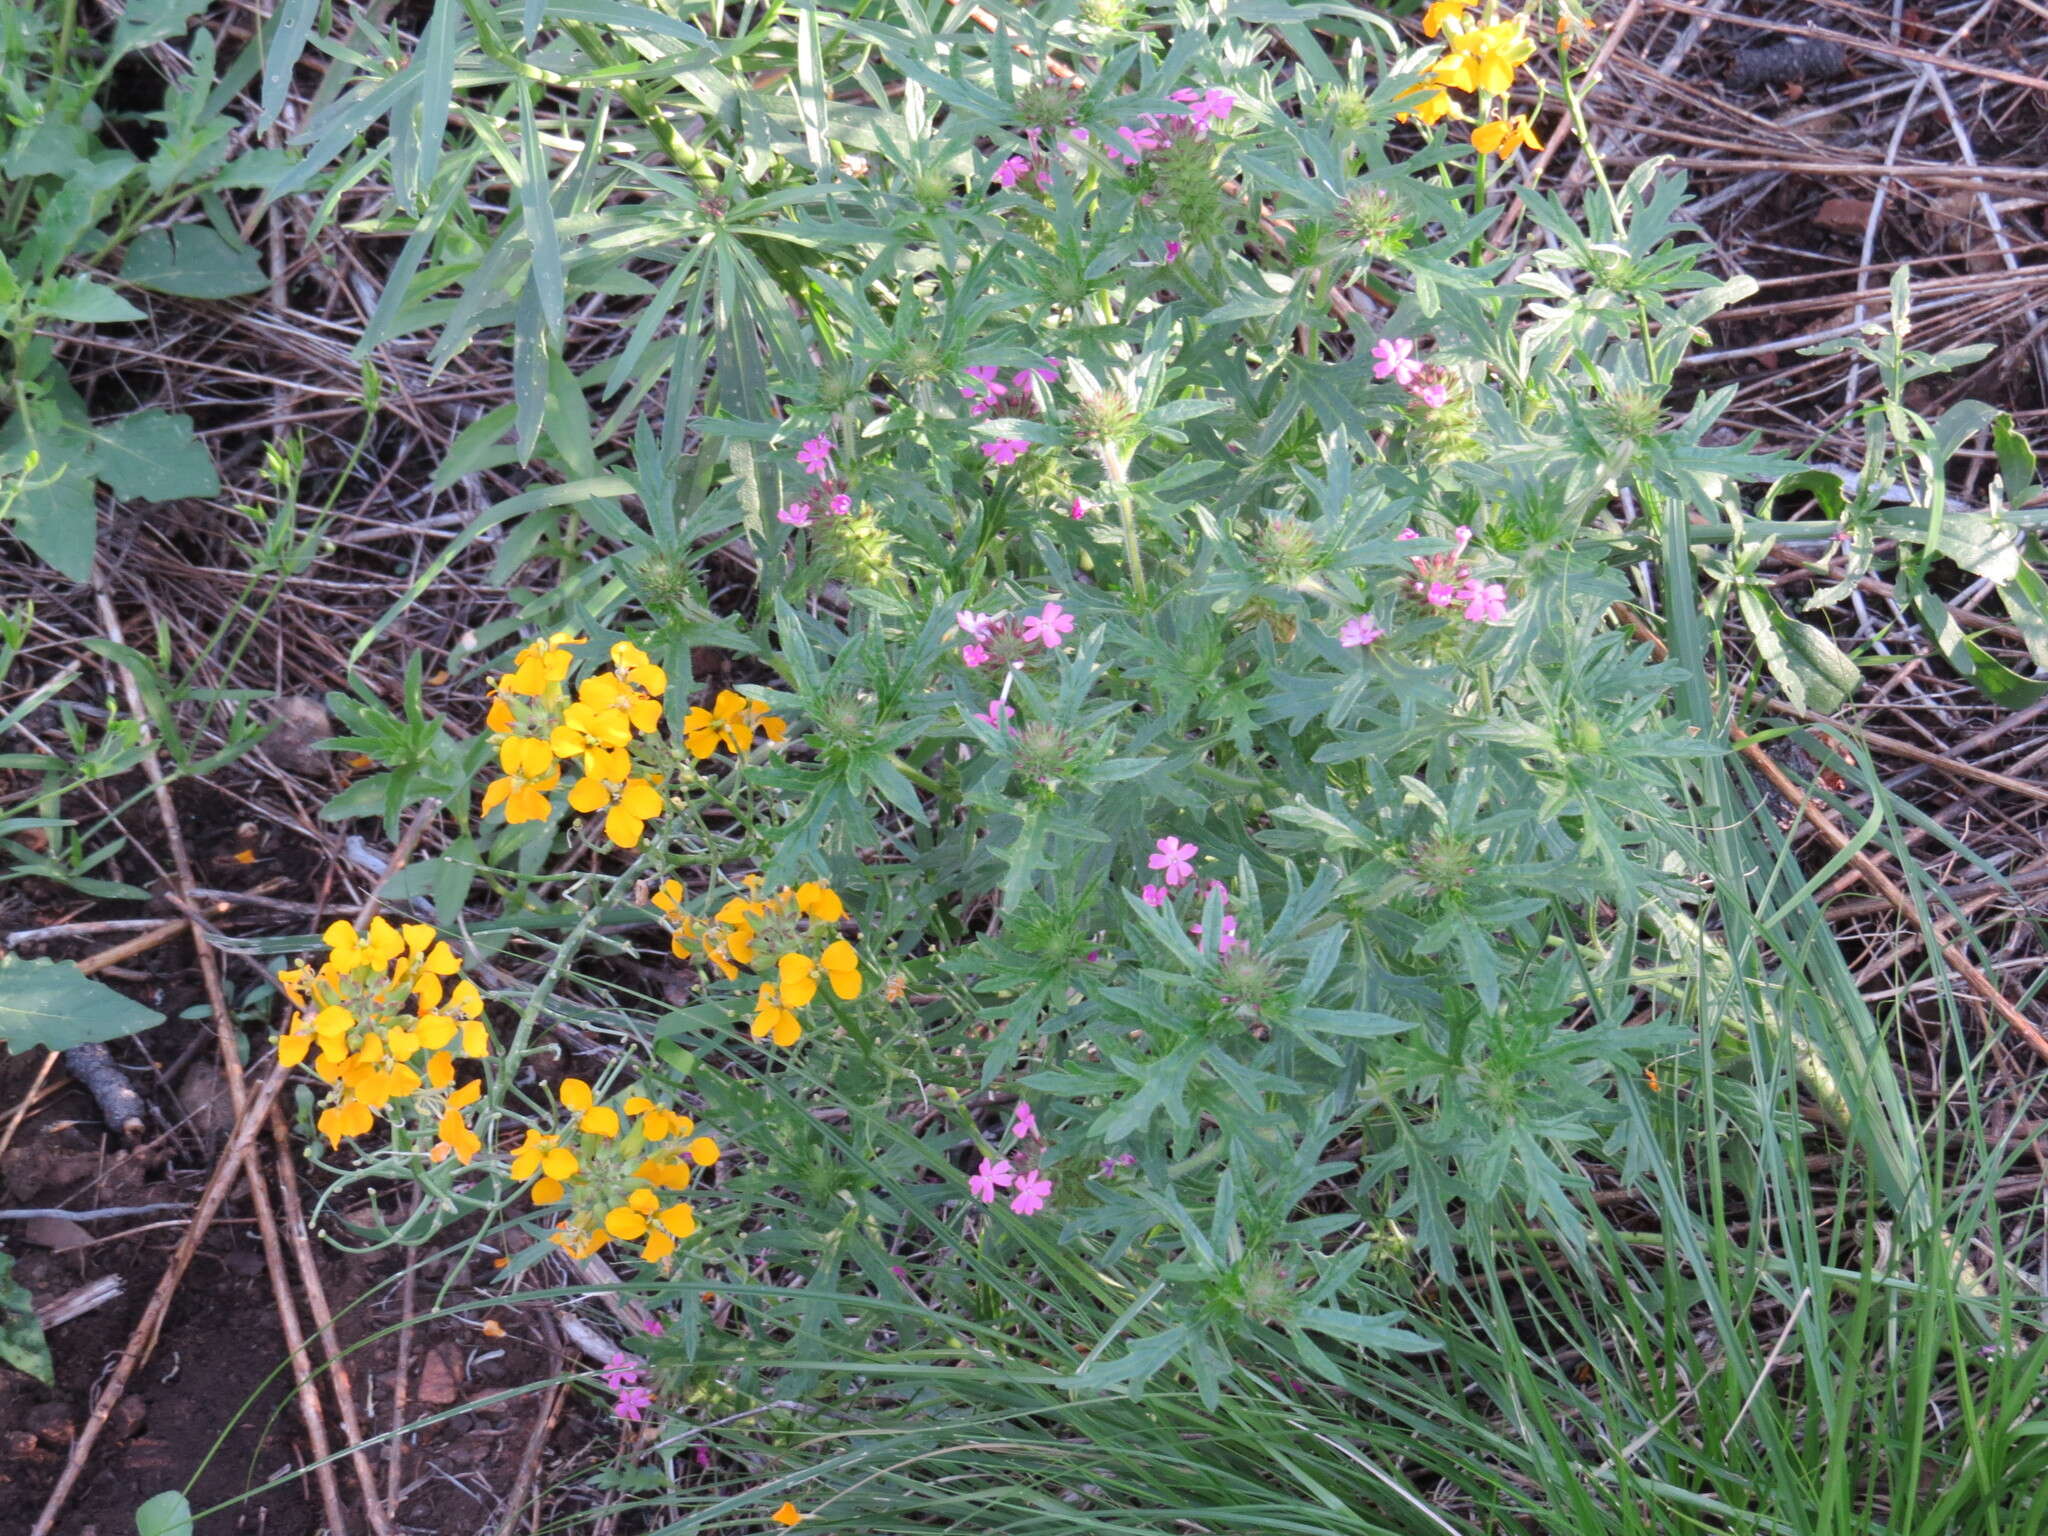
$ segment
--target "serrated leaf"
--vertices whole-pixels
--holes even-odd
[[[187,497],[213,497],[221,488],[209,451],[194,435],[191,417],[152,408],[88,429],[93,444],[91,468],[119,498],[158,501]]]
[[[86,275],[72,275],[44,284],[37,297],[36,306],[43,314],[61,320],[91,324],[139,320],[146,318],[145,312],[132,304],[111,288]]]
[[[121,274],[127,282],[159,292],[196,299],[222,299],[263,291],[269,284],[253,250],[245,245],[229,243],[208,226],[194,224],[144,231],[129,247]]]
[[[21,1371],[47,1386],[54,1386],[53,1364],[29,1291],[12,1277],[13,1256],[0,1250],[0,1361]]]
[[[130,1036],[161,1022],[163,1016],[84,974],[75,963],[0,955],[0,1043],[16,1055],[40,1046],[57,1052],[80,1045]]]

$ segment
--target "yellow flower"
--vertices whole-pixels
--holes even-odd
[[[1486,122],[1476,126],[1472,133],[1472,142],[1481,155],[1492,153],[1504,161],[1512,158],[1519,146],[1539,151],[1544,147],[1533,132],[1526,114],[1516,114],[1505,119]]]
[[[1475,0],[1433,0],[1426,10],[1421,23],[1424,36],[1435,38],[1447,20],[1461,20],[1465,11],[1470,8]]]
[[[843,901],[830,887],[818,882],[806,882],[797,887],[795,899],[798,910],[806,917],[821,923],[836,923],[843,919],[845,912]]]
[[[1405,123],[1411,119],[1418,119],[1426,126],[1433,126],[1446,117],[1463,116],[1447,90],[1432,82],[1425,82],[1410,87],[1401,94],[1401,100],[1420,96],[1421,100],[1410,110],[1395,113],[1397,120]]]
[[[815,978],[816,964],[809,956],[798,953],[785,953],[777,962],[780,999],[784,1006],[794,1009],[809,1005],[818,990]]]
[[[476,1079],[450,1095],[438,1125],[439,1137],[429,1156],[433,1162],[441,1162],[452,1152],[460,1163],[467,1167],[482,1146],[481,1139],[469,1128],[460,1111],[480,1098],[483,1085],[481,1079]]]
[[[836,996],[844,1000],[856,999],[861,995],[863,983],[858,955],[852,945],[844,940],[836,940],[824,950],[819,962]]]
[[[772,1514],[771,1519],[786,1527],[792,1527],[805,1518],[792,1502],[785,1502]]]
[[[1438,85],[1467,93],[1504,94],[1511,88],[1516,68],[1534,54],[1534,44],[1527,38],[1521,17],[1515,18],[1466,31],[1451,39],[1450,50],[1432,73]]]
[[[775,1044],[786,1049],[792,1047],[802,1036],[802,1027],[794,1012],[783,1003],[774,984],[762,983],[759,990],[755,1015],[751,1028],[753,1039],[772,1038]]]

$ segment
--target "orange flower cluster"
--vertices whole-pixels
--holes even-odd
[[[613,1240],[642,1243],[641,1258],[660,1265],[674,1252],[677,1242],[698,1230],[693,1206],[675,1197],[692,1183],[693,1170],[714,1166],[722,1154],[716,1140],[698,1133],[693,1119],[634,1092],[619,1102],[598,1100],[587,1081],[569,1077],[556,1090],[568,1120],[552,1134],[529,1128],[510,1162],[514,1179],[536,1179],[529,1194],[537,1206],[568,1206],[551,1239],[577,1258],[590,1257]]]
[[[692,707],[684,721],[684,743],[693,757],[701,761],[714,755],[722,748],[741,756],[752,749],[757,730],[776,744],[786,738],[786,722],[772,714],[767,704],[745,698],[729,689],[719,691],[710,707]]]
[[[1445,50],[1423,81],[1403,94],[1422,98],[1411,111],[1397,114],[1404,122],[1411,116],[1431,126],[1447,117],[1463,119],[1466,114],[1451,93],[1479,97],[1489,115],[1473,129],[1471,139],[1482,155],[1493,153],[1505,161],[1520,147],[1542,149],[1525,114],[1491,115],[1491,107],[1509,96],[1516,72],[1536,51],[1521,16],[1512,14],[1482,23],[1467,21],[1466,14],[1479,0],[1433,0],[1424,14],[1422,26],[1426,37],[1444,36]],[[1493,0],[1486,0],[1485,15],[1494,16]]]
[[[846,916],[843,900],[827,883],[809,882],[761,898],[759,876],[746,876],[747,894],[728,899],[709,921],[682,910],[683,887],[670,879],[650,898],[672,932],[671,951],[680,959],[704,962],[729,980],[737,978],[740,966],[759,972],[772,968],[776,980],[760,982],[751,1031],[755,1039],[770,1038],[783,1049],[794,1046],[804,1032],[797,1012],[817,997],[821,978],[837,997],[849,1001],[862,995],[863,981],[858,953],[848,941],[834,936],[818,944]]]
[[[428,924],[395,925],[377,916],[362,934],[345,921],[331,924],[322,935],[330,954],[318,968],[303,967],[277,972],[277,981],[295,1010],[277,1044],[280,1063],[290,1068],[310,1060],[313,1072],[332,1090],[316,1124],[331,1145],[366,1132],[395,1102],[411,1100],[439,1122],[443,1158],[452,1152],[466,1165],[482,1145],[461,1118],[461,1111],[480,1095],[480,1081],[453,1091],[455,1056],[484,1057],[490,1048],[476,984],[461,976],[461,961]]]
[[[632,749],[637,738],[654,734],[662,719],[667,676],[638,646],[623,640],[610,648],[611,668],[580,681],[572,699],[568,684],[576,660],[570,648],[584,644],[586,638],[559,632],[518,652],[513,669],[496,680],[487,722],[496,742],[500,774],[486,789],[481,810],[486,814],[502,805],[508,824],[546,819],[552,809],[551,794],[561,785],[564,762],[576,762],[581,774],[566,800],[579,814],[605,813],[604,832],[617,847],[638,847],[648,822],[665,810],[656,775],[635,764]]]

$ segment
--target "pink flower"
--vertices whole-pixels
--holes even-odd
[[[1172,836],[1157,839],[1156,851],[1148,857],[1148,867],[1161,872],[1168,887],[1176,887],[1191,878],[1194,858],[1199,852],[1198,845],[1182,842]]]
[[[1404,388],[1411,385],[1420,373],[1422,365],[1414,356],[1414,342],[1405,338],[1383,338],[1371,348],[1371,355],[1375,359],[1372,371],[1375,379],[1384,380],[1392,378],[1396,384]]]
[[[971,365],[964,370],[973,382],[961,387],[960,395],[971,402],[970,415],[979,416],[993,412],[995,401],[1005,393],[1004,386],[997,381],[999,370],[995,365]]]
[[[1181,241],[1168,239],[1165,246],[1165,260],[1170,263],[1178,259],[1182,254],[1184,247]]]
[[[613,1352],[602,1375],[607,1388],[616,1393],[637,1384],[640,1379],[639,1367],[641,1363],[637,1358],[623,1352]]]
[[[639,1324],[641,1330],[651,1336],[658,1337],[665,1333],[665,1327],[659,1319],[651,1315]]]
[[[1012,189],[1020,178],[1031,170],[1030,161],[1020,155],[1012,155],[1000,164],[993,173],[993,179],[1005,189]]]
[[[1070,509],[1070,514],[1073,519],[1080,520],[1084,518],[1089,510],[1092,510],[1092,505],[1086,501],[1080,496],[1076,495]]]
[[[1020,627],[1021,636],[1027,643],[1036,641],[1050,650],[1059,648],[1060,637],[1073,631],[1075,624],[1073,616],[1065,612],[1057,602],[1048,601],[1039,614],[1027,616]]]
[[[1340,646],[1346,648],[1369,646],[1382,637],[1385,633],[1371,613],[1366,613],[1345,622],[1340,630],[1339,637]]]
[[[1222,919],[1218,947],[1219,954],[1227,954],[1238,944],[1237,931],[1237,921],[1234,916],[1226,913]],[[1198,923],[1190,926],[1189,933],[1198,938],[1204,933],[1203,925]]]
[[[1424,586],[1423,594],[1426,602],[1433,607],[1450,607],[1467,600],[1464,590],[1460,585],[1442,580],[1432,580]]]
[[[1148,883],[1142,887],[1141,898],[1146,905],[1156,909],[1164,906],[1170,898],[1169,887]]]
[[[998,622],[999,615],[978,613],[972,610],[956,611],[956,627],[976,641],[987,639],[989,629]]]
[[[1035,1214],[1044,1207],[1046,1198],[1052,1191],[1052,1182],[1037,1170],[1029,1170],[1018,1181],[1016,1193],[1010,1203],[1010,1211],[1023,1217]]]
[[[993,1203],[999,1190],[1009,1188],[1017,1181],[1011,1164],[1007,1159],[992,1162],[986,1156],[980,1160],[978,1172],[969,1178],[970,1192],[984,1203]]]
[[[796,457],[800,466],[810,473],[821,478],[828,473],[833,454],[833,444],[829,438],[821,435],[808,440],[798,449]]]
[[[989,659],[989,653],[985,647],[978,643],[971,643],[961,648],[961,658],[964,664],[971,668],[977,668]]]
[[[635,1386],[619,1392],[613,1411],[616,1417],[637,1423],[641,1421],[641,1410],[652,1405],[654,1396],[649,1389]]]
[[[1104,1157],[1101,1163],[1101,1174],[1105,1177],[1113,1176],[1119,1169],[1135,1165],[1135,1156],[1126,1152]]]
[[[1413,397],[1430,408],[1439,408],[1446,404],[1448,397],[1448,387],[1439,381],[1412,386],[1411,393]]]
[[[1204,90],[1190,88],[1173,92],[1170,99],[1188,105],[1190,118],[1200,127],[1221,125],[1230,115],[1236,104],[1235,94],[1216,88]]]
[[[812,519],[812,510],[808,504],[801,502],[793,502],[777,513],[777,520],[785,524],[795,527],[808,526]]]
[[[1209,895],[1215,895],[1219,897],[1226,908],[1231,900],[1231,894],[1226,884],[1220,880],[1212,879],[1208,884],[1203,894],[1205,898]]]
[[[1029,440],[1014,438],[1005,438],[979,444],[980,451],[995,465],[1007,466],[1021,458],[1032,446]]]
[[[1015,707],[1000,699],[991,699],[985,710],[976,713],[975,718],[999,729],[1009,720],[1015,718],[1017,713]]]
[[[1456,596],[1465,603],[1464,617],[1471,622],[1480,623],[1504,621],[1507,617],[1506,590],[1502,584],[1480,582],[1472,579]]]
[[[1417,540],[1420,536],[1417,531],[1410,527],[1402,530],[1396,537],[1397,541]]]
[[[1019,370],[1013,375],[1012,382],[1013,386],[1019,389],[1028,389],[1034,380],[1050,384],[1058,379],[1059,365],[1056,359],[1048,358],[1044,367],[1031,367]]]
[[[827,510],[832,516],[847,516],[851,514],[853,503],[849,494],[842,493],[833,496],[828,503]]]
[[[1028,1101],[1020,1100],[1016,1106],[1011,1131],[1014,1138],[1033,1137],[1038,1136],[1038,1127],[1034,1113]]]

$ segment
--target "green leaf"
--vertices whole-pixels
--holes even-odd
[[[45,404],[13,417],[0,432],[0,473],[22,472],[30,453],[36,454],[35,468],[26,470],[6,524],[10,532],[53,568],[76,582],[85,582],[90,576],[97,540],[97,506],[89,446],[78,440],[52,408]]]
[[[1853,695],[1861,679],[1857,666],[1824,631],[1786,615],[1773,598],[1755,588],[1745,587],[1738,591],[1739,603],[1761,655],[1793,705],[1820,714],[1831,714]]]
[[[220,482],[208,449],[194,436],[192,419],[187,415],[152,409],[88,429],[93,442],[92,469],[119,498],[158,501],[187,497],[211,497],[219,494]]]
[[[1966,634],[1938,596],[1923,591],[1915,595],[1913,604],[1937,649],[1959,674],[1970,679],[1989,699],[2005,708],[2023,708],[2048,695],[2048,682],[2023,678]]]
[[[2001,413],[1992,423],[1993,444],[2008,503],[2023,504],[2034,487],[2036,471],[2036,457],[2027,439],[2017,432],[2009,415]]]
[[[19,1054],[40,1046],[54,1051],[129,1036],[160,1023],[163,1016],[82,973],[75,963],[43,959],[27,960],[11,955],[0,956],[0,1044]]]
[[[54,1385],[53,1363],[29,1291],[12,1277],[13,1256],[0,1250],[0,1361],[25,1373],[46,1386]]]
[[[74,275],[45,283],[38,295],[36,307],[45,315],[61,320],[92,324],[139,320],[146,318],[145,312],[130,303],[111,288],[86,275]]]
[[[2011,581],[1997,589],[2001,602],[2020,633],[2030,655],[2037,667],[2048,668],[2048,585],[2032,565],[2023,560]]]
[[[156,1495],[139,1507],[135,1516],[138,1536],[193,1536],[193,1515],[185,1495],[179,1490],[169,1490]]]
[[[269,285],[253,250],[239,243],[231,244],[208,226],[196,224],[144,231],[129,247],[121,276],[130,283],[162,293],[197,299],[220,299],[259,292]]]
[[[114,36],[111,57],[117,59],[128,53],[169,39],[182,33],[191,17],[206,8],[207,0],[129,0]]]

